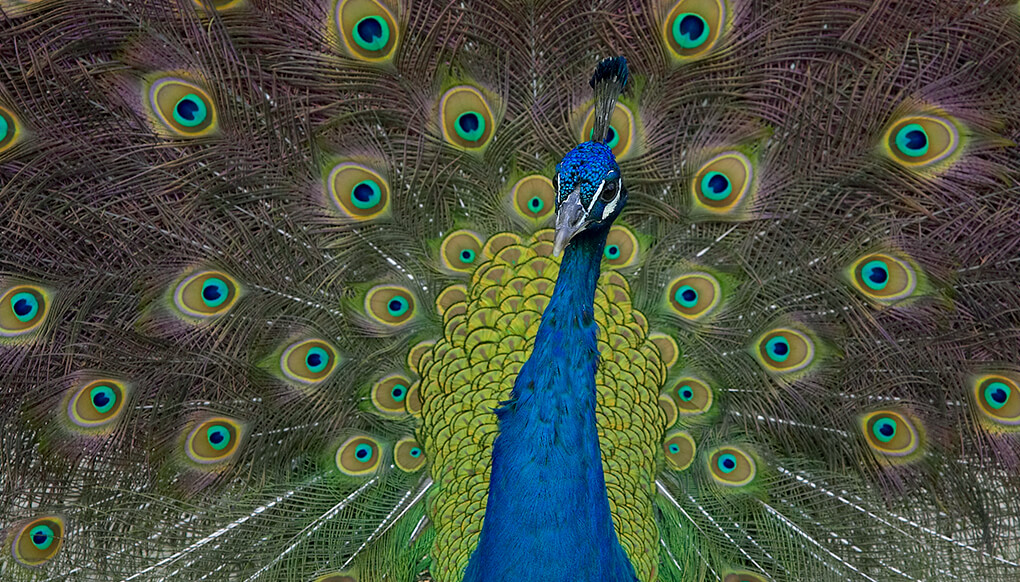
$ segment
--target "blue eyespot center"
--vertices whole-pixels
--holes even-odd
[[[904,154],[911,157],[921,157],[928,153],[929,147],[929,142],[927,134],[923,127],[916,123],[912,123],[905,126],[898,131],[896,137],[896,143],[900,151]]]
[[[404,297],[396,296],[389,301],[387,305],[387,309],[390,315],[394,317],[399,317],[405,314],[409,308],[409,303]]]
[[[405,399],[407,392],[407,387],[402,384],[395,384],[391,390],[391,395],[395,402],[400,402]]]
[[[173,115],[175,121],[182,126],[190,128],[195,127],[201,124],[206,120],[208,113],[207,108],[203,100],[196,94],[190,93],[179,100],[174,106]]]
[[[111,410],[116,403],[116,394],[109,386],[95,386],[90,392],[91,401],[96,411],[102,414]]]
[[[460,254],[460,258],[461,262],[466,263],[471,263],[476,259],[476,254],[473,250],[469,249],[463,249]]]
[[[312,347],[306,354],[305,362],[309,371],[313,373],[318,373],[323,371],[328,365],[330,357],[327,351],[320,347]]]
[[[766,345],[767,352],[770,358],[777,362],[783,362],[789,358],[790,348],[788,341],[784,337],[778,336],[769,340]]]
[[[230,434],[227,428],[221,425],[213,425],[206,430],[207,441],[212,448],[217,451],[221,451],[227,447],[230,441]]]
[[[355,451],[355,458],[362,462],[366,462],[370,461],[373,455],[373,451],[371,446],[365,443],[361,443],[356,446]]]
[[[696,48],[703,44],[707,39],[711,30],[704,18],[697,14],[691,13],[685,13],[678,16],[673,22],[672,33],[674,40],[681,48],[688,49]]]
[[[864,279],[865,284],[872,289],[877,290],[882,290],[887,286],[889,279],[889,273],[888,268],[883,261],[877,260],[872,260],[865,265],[863,269]]]
[[[355,185],[352,189],[351,194],[351,201],[355,207],[363,210],[372,208],[378,204],[382,197],[382,193],[378,184],[373,180],[364,180]]]
[[[14,295],[11,299],[11,304],[15,317],[22,322],[27,322],[34,318],[38,311],[39,303],[37,299],[30,293],[22,292]]]
[[[49,548],[55,538],[55,534],[50,526],[42,525],[38,525],[31,529],[29,533],[32,542],[39,550],[45,550]]]
[[[370,51],[378,51],[383,49],[389,41],[390,35],[389,25],[381,16],[366,16],[357,22],[354,27],[354,39],[356,44],[363,49]]]
[[[618,245],[612,244],[607,246],[604,253],[606,257],[611,260],[619,258],[620,254],[620,249]]]
[[[422,450],[418,447],[413,447],[409,452],[410,456],[417,458],[421,456],[422,454]]]
[[[732,193],[732,185],[727,176],[719,172],[709,172],[702,178],[701,185],[702,194],[710,200],[717,201],[725,200]]]
[[[677,454],[680,450],[678,445],[675,443],[670,443],[668,447],[669,452],[673,454]]]
[[[1002,409],[1008,401],[1011,395],[1011,388],[1006,384],[1002,382],[990,382],[985,389],[985,398],[988,405],[995,409]]]
[[[214,308],[223,304],[227,299],[229,295],[229,288],[223,280],[214,277],[208,279],[203,283],[202,292],[202,297],[203,303],[209,307]]]
[[[694,396],[694,391],[690,386],[684,385],[679,391],[679,395],[682,401],[688,402],[692,400]]]
[[[697,290],[689,285],[680,286],[675,293],[675,299],[683,308],[692,308],[697,306],[699,296]]]
[[[727,453],[720,456],[717,463],[718,468],[724,473],[730,473],[736,469],[737,465],[736,457],[732,453]]]
[[[538,196],[534,196],[529,200],[528,204],[528,208],[534,213],[539,213],[544,207],[544,201]]]
[[[889,418],[882,418],[875,422],[873,426],[873,434],[880,442],[887,443],[891,441],[897,432],[897,422]]]
[[[459,136],[464,140],[473,142],[481,139],[484,133],[485,127],[485,121],[481,115],[473,111],[468,111],[459,115],[455,122],[455,128]]]

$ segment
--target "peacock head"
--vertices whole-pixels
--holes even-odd
[[[620,213],[627,200],[627,194],[622,182],[620,169],[610,148],[604,143],[591,141],[580,144],[567,154],[557,166],[554,184],[556,188],[556,218],[554,254],[558,255],[576,235],[584,231],[597,228],[607,229]]]
[[[629,74],[626,58],[619,56],[604,59],[598,64],[589,84],[594,90],[593,140],[580,144],[568,153],[556,167],[556,227],[553,253],[557,256],[579,233],[600,228],[606,232],[623,208],[627,198],[619,166],[611,149],[605,142],[610,126],[610,117],[626,85]]]

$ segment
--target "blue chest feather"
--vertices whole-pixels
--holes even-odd
[[[603,474],[595,414],[595,374],[598,358],[593,301],[605,231],[580,234],[566,251],[552,300],[543,315],[532,355],[520,371],[510,399],[498,410],[500,433],[494,443],[490,489],[480,542],[466,570],[465,582],[528,581],[614,582],[636,580],[634,571],[618,541],[610,515]]]

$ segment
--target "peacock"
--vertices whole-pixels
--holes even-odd
[[[1020,575],[1020,6],[1007,0],[0,0],[0,579],[6,581],[597,582],[1015,581]]]

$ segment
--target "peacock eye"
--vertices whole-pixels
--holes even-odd
[[[606,203],[610,202],[615,199],[618,193],[620,184],[620,179],[609,179],[605,184],[600,195],[600,200]]]

